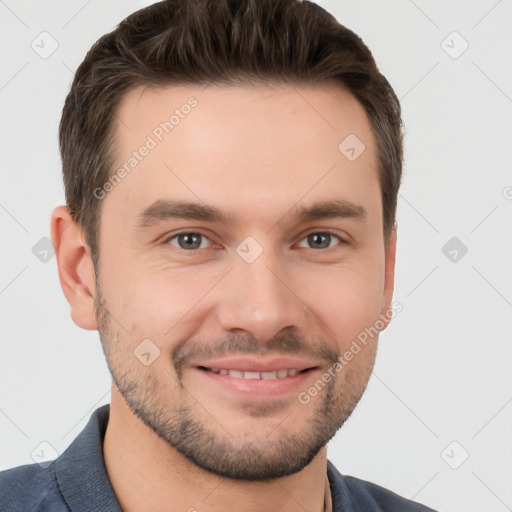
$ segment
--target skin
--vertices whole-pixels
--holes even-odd
[[[387,246],[383,238],[381,193],[376,168],[376,147],[365,111],[351,95],[335,85],[289,87],[265,85],[250,86],[136,88],[122,99],[115,122],[117,169],[173,111],[193,96],[199,103],[101,202],[99,277],[96,281],[89,248],[80,227],[72,221],[66,206],[57,207],[52,214],[51,228],[61,283],[75,323],[85,329],[98,329],[113,378],[110,417],[104,443],[104,456],[111,483],[124,511],[227,510],[260,511],[323,511],[327,453],[325,443],[351,413],[365,389],[375,361],[377,336],[361,349],[307,405],[297,399],[333,367],[331,357],[344,355],[357,335],[380,319],[387,326],[393,291],[396,242],[395,229]],[[291,470],[289,460],[296,460],[303,449],[293,451],[285,442],[298,435],[310,452],[314,440],[323,442],[302,468],[275,479],[238,480],[203,467],[183,454],[139,417],[144,413],[162,428],[183,416],[184,409],[212,440],[213,463],[232,465],[251,451],[256,467]],[[258,363],[278,356],[300,357],[315,367],[301,376],[299,384],[272,396],[252,390],[244,392],[226,387],[197,367],[199,361],[223,359],[222,341],[232,355],[240,353]],[[137,228],[138,213],[158,199],[179,199],[213,206],[238,218],[235,224],[200,220],[166,219],[146,228]],[[365,218],[329,218],[300,223],[295,209],[325,200],[344,200],[365,209]],[[367,148],[355,161],[349,161],[337,148],[349,134],[356,134]],[[147,367],[133,354],[143,339],[150,339],[161,354]],[[250,264],[235,249],[250,235],[264,251]],[[181,249],[177,232],[202,234],[200,249]],[[333,232],[326,248],[314,246],[308,234]],[[325,429],[319,434],[311,428],[316,423]],[[288,458],[277,447],[288,446]],[[222,443],[221,457],[214,448]],[[181,365],[175,355],[184,355]]]

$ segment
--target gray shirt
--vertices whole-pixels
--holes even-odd
[[[54,462],[47,466],[36,464],[25,465],[0,472],[0,512],[122,512],[109,480],[104,461],[102,447],[110,410],[108,404],[95,410],[85,428],[62,454]],[[330,487],[333,512],[434,512],[433,510],[408,500],[372,483],[352,477],[341,475],[330,461],[328,461],[327,475]]]

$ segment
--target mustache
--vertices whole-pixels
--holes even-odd
[[[264,343],[258,341],[256,337],[232,334],[225,338],[208,342],[197,340],[187,340],[178,345],[173,352],[171,357],[177,376],[181,379],[183,368],[195,359],[202,359],[206,360],[223,357],[229,355],[271,355],[275,354],[284,355],[294,354],[312,358],[316,361],[320,360],[331,366],[338,361],[339,353],[331,348],[327,342],[315,343],[306,342],[303,338],[293,333],[277,335]]]

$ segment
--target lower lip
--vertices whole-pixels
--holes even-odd
[[[209,383],[214,383],[229,391],[247,396],[256,398],[260,396],[266,397],[277,396],[293,392],[299,392],[318,370],[316,369],[311,369],[293,376],[283,378],[271,379],[248,379],[224,375],[196,368],[196,370],[206,378]]]

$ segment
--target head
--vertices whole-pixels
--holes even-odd
[[[62,114],[60,140],[67,206],[54,210],[51,236],[56,246],[60,277],[75,323],[84,328],[98,330],[115,387],[132,413],[177,451],[203,469],[232,479],[261,480],[288,475],[303,469],[349,417],[363,393],[373,368],[379,332],[386,327],[391,315],[396,238],[394,223],[402,160],[402,134],[398,99],[361,39],[312,2],[291,0],[167,0],[138,11],[94,44],[77,71]],[[277,379],[276,368],[298,370]],[[252,378],[242,378],[236,373],[245,368]],[[373,328],[372,335],[361,341],[361,334]]]

